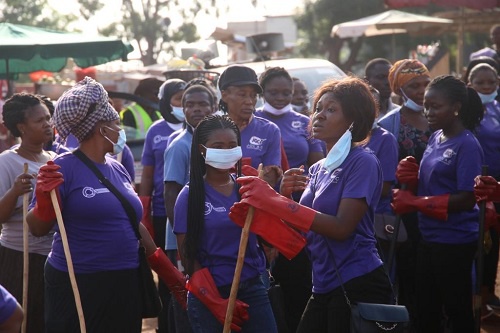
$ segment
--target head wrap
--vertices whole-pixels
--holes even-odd
[[[158,97],[159,99],[159,110],[165,121],[170,123],[177,124],[181,122],[178,120],[171,114],[172,110],[170,102],[171,98],[180,91],[184,91],[186,87],[187,83],[180,79],[169,79],[164,82],[159,89]]]
[[[414,59],[406,59],[397,61],[390,69],[388,77],[391,89],[395,94],[401,95],[401,88],[408,82],[413,79],[417,77],[423,76],[430,77],[430,74],[426,66],[419,61]]]
[[[85,77],[83,80],[77,83],[70,89],[64,92],[58,101],[55,109],[53,119],[55,127],[58,133],[63,140],[67,138],[70,133],[74,135],[80,143],[90,133],[98,121],[111,121],[119,119],[119,115],[109,102],[108,95],[105,89],[101,84],[89,77]]]

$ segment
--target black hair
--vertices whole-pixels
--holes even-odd
[[[52,101],[48,96],[44,95],[37,94],[36,96],[41,100],[48,109],[51,116],[52,117],[54,113],[55,109],[55,107]]]
[[[321,97],[327,93],[332,93],[335,99],[340,103],[344,117],[353,122],[352,137],[352,141],[356,143],[364,143],[368,137],[374,122],[377,109],[376,103],[368,85],[364,80],[354,77],[347,77],[340,79],[334,79],[327,81],[316,90],[313,101],[313,105],[311,117],[314,117],[317,110],[317,105]]]
[[[466,70],[463,75],[462,77],[462,81],[467,84],[469,83],[469,78],[471,70],[477,65],[483,63],[489,64],[491,66],[495,69],[496,69],[497,73],[500,73],[500,65],[494,58],[486,56],[480,56],[470,61],[467,66]]]
[[[191,275],[194,271],[194,263],[197,258],[198,249],[201,242],[201,236],[205,226],[204,221],[205,203],[204,176],[206,172],[205,160],[199,149],[199,144],[206,144],[210,136],[215,130],[224,129],[232,129],[237,136],[239,146],[241,146],[241,141],[239,129],[233,121],[227,116],[213,115],[209,115],[202,120],[194,130],[191,149],[189,192],[188,196],[187,231],[184,239],[184,243],[179,245],[185,259],[186,268],[186,272]],[[241,175],[241,160],[237,164],[237,176]]]
[[[162,83],[163,89],[162,91],[160,86],[160,92],[162,92],[162,95],[159,101],[159,111],[164,119],[166,121],[173,124],[178,124],[183,122],[180,121],[172,114],[172,110],[171,106],[170,101],[173,95],[174,95],[180,91],[184,91],[186,86],[186,82],[180,79],[170,79]]]
[[[210,107],[213,107],[214,103],[215,103],[212,92],[209,88],[203,85],[202,85],[195,84],[190,86],[186,86],[187,89],[184,91],[182,99],[182,105],[184,108],[185,100],[185,96],[186,96],[191,93],[206,93],[209,98],[210,102]]]
[[[492,66],[486,63],[480,63],[476,65],[470,70],[470,71],[468,79],[469,79],[469,83],[473,83],[471,82],[474,76],[480,71],[491,71],[498,79],[498,70],[496,69]]]
[[[438,90],[443,93],[450,102],[450,103],[459,102],[461,105],[458,112],[458,116],[465,128],[473,131],[480,123],[483,117],[484,109],[480,98],[475,90],[470,87],[467,87],[464,82],[450,75],[442,75],[433,79],[426,88],[426,91],[433,89]]]
[[[134,91],[134,95],[143,96],[149,93],[153,93],[153,94],[157,95],[160,87],[163,83],[164,82],[156,78],[147,78],[142,80],[141,80],[138,85],[135,89]]]
[[[213,98],[213,104],[216,104],[218,99],[217,89],[213,83],[213,82],[207,79],[203,78],[194,78],[187,82],[187,84],[185,88],[186,90],[192,86],[195,85],[200,85],[205,87],[208,88]]]
[[[374,67],[379,64],[385,64],[389,66],[390,68],[392,65],[392,64],[388,59],[382,58],[374,58],[367,63],[365,67],[364,72],[365,77],[371,76],[368,73],[373,70]]]
[[[17,93],[5,101],[2,114],[4,124],[14,137],[20,137],[21,133],[17,127],[17,125],[24,122],[26,118],[26,111],[30,108],[44,103],[40,98],[33,94],[25,93]]]
[[[267,69],[260,75],[259,79],[259,83],[262,88],[263,91],[265,91],[267,83],[274,78],[281,77],[282,77],[286,79],[291,83],[293,84],[293,80],[287,70],[282,67],[271,67]]]

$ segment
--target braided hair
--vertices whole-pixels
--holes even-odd
[[[267,69],[260,75],[259,79],[259,83],[264,91],[265,91],[267,83],[273,79],[278,77],[282,77],[288,80],[293,86],[293,80],[287,70],[282,67],[271,67]]]
[[[26,118],[26,114],[28,109],[41,104],[45,105],[41,99],[35,95],[27,93],[18,93],[7,99],[3,107],[3,120],[4,124],[14,137],[20,137],[21,133],[17,127],[17,125],[24,122]]]
[[[183,244],[179,245],[186,262],[186,272],[191,275],[194,271],[194,262],[196,261],[199,246],[204,227],[205,197],[204,179],[203,178],[206,172],[205,160],[199,149],[199,145],[205,145],[214,131],[221,129],[229,129],[233,130],[237,137],[239,146],[241,145],[241,141],[239,129],[233,121],[227,116],[214,115],[210,115],[201,120],[193,134],[190,161],[190,175],[188,201],[187,230]],[[237,176],[241,175],[241,161],[237,162]]]
[[[442,75],[433,79],[426,88],[426,91],[433,89],[438,90],[443,93],[450,102],[459,102],[461,106],[458,112],[458,116],[465,128],[472,131],[480,124],[484,114],[484,109],[480,98],[475,90],[468,86],[462,81],[450,75]]]

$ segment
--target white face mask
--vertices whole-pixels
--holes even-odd
[[[204,146],[206,150],[205,159],[205,163],[217,169],[225,170],[230,169],[242,158],[242,151],[240,146],[235,147],[230,149],[220,149],[208,148]]]
[[[292,109],[297,112],[301,113],[309,108],[308,105],[297,105],[291,104]]]
[[[105,126],[107,128],[119,133],[118,141],[115,143],[110,140],[107,136],[105,136],[101,133],[107,140],[113,144],[113,154],[116,155],[122,152],[125,146],[126,142],[126,134],[124,129],[117,131],[111,127]]]
[[[335,144],[328,153],[323,163],[323,167],[327,170],[328,173],[331,172],[341,165],[346,158],[350,150],[352,142],[352,132],[353,124],[348,128],[348,129]]]
[[[267,102],[266,101],[263,107],[263,110],[276,116],[279,116],[284,114],[292,110],[292,105],[290,104],[281,109],[277,109],[273,107]]]
[[[493,102],[497,96],[498,92],[496,89],[493,93],[489,94],[483,94],[478,92],[478,94],[481,99],[483,105],[489,103]]]
[[[404,99],[404,103],[403,105],[411,110],[416,112],[420,112],[424,110],[424,106],[423,105],[419,105],[412,100],[407,97],[402,89],[401,89]]]
[[[181,121],[181,122],[185,120],[185,115],[182,107],[178,107],[174,106],[171,105],[172,110],[172,114],[177,120]]]

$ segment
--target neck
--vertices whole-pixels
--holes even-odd
[[[207,171],[205,177],[205,181],[209,184],[214,187],[219,187],[226,186],[230,184],[232,184],[233,181],[228,170],[218,170],[211,168],[210,169],[207,165]]]
[[[443,128],[442,138],[443,140],[441,141],[444,141],[450,138],[454,137],[458,135],[465,130],[465,128],[461,122],[458,121],[453,124],[445,129]]]
[[[96,163],[101,163],[101,164],[105,163],[105,156],[107,152],[103,147],[106,145],[102,143],[97,143],[90,139],[85,141],[81,142],[79,148],[89,159]]]
[[[246,119],[244,119],[240,117],[234,117],[234,119],[231,115],[230,117],[237,126],[240,131],[240,132],[252,121],[253,117],[253,114],[250,118]]]
[[[415,111],[403,105],[400,110],[400,112],[405,113],[403,114],[407,117],[415,116],[413,117],[418,117],[423,116],[423,111]]]
[[[19,147],[20,148],[25,151],[35,154],[39,154],[42,153],[43,149],[43,143],[34,144],[26,142],[23,140],[22,140]]]
[[[385,115],[387,112],[388,111],[389,99],[380,99],[379,102],[379,114],[381,115]]]

